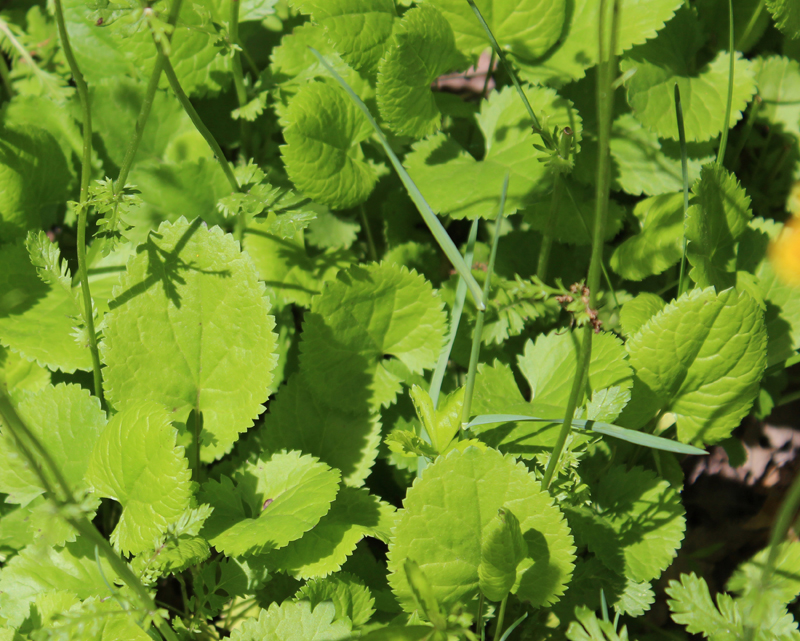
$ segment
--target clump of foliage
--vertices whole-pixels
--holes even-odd
[[[0,640],[95,639],[373,640],[522,639],[616,640],[657,638],[646,616],[685,536],[681,458],[715,444],[733,448],[730,435],[750,411],[764,416],[783,399],[787,368],[800,361],[800,278],[796,223],[785,224],[800,156],[800,9],[786,0],[392,0],[119,0],[13,0],[0,9],[0,150]],[[800,543],[784,541],[800,497],[799,484],[788,495],[768,548],[737,568],[716,599],[702,577],[670,571],[666,593],[675,629],[713,639],[800,639],[790,606],[800,591]],[[485,51],[491,55],[484,91],[470,98],[434,90],[437,77],[471,67]]]

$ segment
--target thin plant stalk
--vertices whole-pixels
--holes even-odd
[[[80,507],[60,470],[36,436],[30,430],[17,412],[6,393],[0,388],[0,417],[8,433],[14,441],[18,450],[38,479],[47,496],[58,508],[58,514],[82,536],[97,547],[106,558],[114,571],[128,586],[136,596],[163,636],[169,641],[177,641],[175,634],[157,612],[155,604],[146,589],[127,564],[114,550],[109,543],[84,515],[76,516]],[[39,465],[31,449],[36,451],[50,474],[56,479],[60,492],[55,489]]]
[[[587,237],[591,238],[591,233],[587,227],[578,204],[567,183],[564,183],[565,192],[569,198],[578,214],[578,219],[586,232]],[[616,309],[620,309],[620,305],[616,295],[615,289],[612,283],[604,262],[601,259],[601,269],[608,288],[611,294]]]
[[[237,99],[240,109],[244,108],[248,102],[240,53],[238,49],[238,33],[240,6],[240,0],[230,0],[230,18],[229,33],[231,46],[233,47],[232,58],[232,72]],[[240,127],[241,147],[242,153],[247,159],[247,147],[250,136],[249,133],[249,122],[245,119],[240,117]]]
[[[612,0],[612,16],[610,34],[607,33],[606,25],[609,0],[601,0],[599,27],[599,61],[597,85],[598,125],[598,157],[595,206],[595,222],[592,243],[592,250],[587,283],[590,298],[589,309],[596,309],[602,262],[603,245],[605,236],[611,180],[610,169],[610,139],[613,114],[613,86],[616,63],[616,40],[619,22],[620,0]],[[576,371],[565,414],[565,419],[560,429],[544,474],[542,484],[545,489],[549,488],[563,451],[575,412],[582,399],[588,375],[594,329],[590,322],[584,326],[582,343],[577,360]]]
[[[476,622],[476,629],[481,636],[481,640],[484,638],[483,615],[483,610],[484,606],[485,598],[482,591],[479,596],[477,611]]]
[[[550,132],[542,128],[540,122],[534,112],[527,97],[524,92],[513,68],[508,62],[506,58],[505,53],[499,44],[479,9],[473,0],[466,0],[469,4],[486,34],[491,44],[493,52],[496,54],[506,70],[531,119],[534,132],[542,137],[545,146],[551,149],[556,149],[556,142],[552,137]]]
[[[359,207],[360,218],[365,232],[370,260],[377,262],[378,260],[378,255],[372,232],[363,203]]]
[[[388,143],[382,131],[367,107],[349,85],[333,68],[315,48],[309,47],[312,52],[331,75],[346,92],[354,103],[366,117],[408,193],[420,212],[425,222],[442,250],[460,276],[464,278],[479,310],[485,308],[481,289],[452,240],[416,185],[407,172]]]
[[[471,409],[471,403],[474,390],[477,366],[480,359],[480,352],[485,314],[485,310],[479,310],[477,314],[473,337],[462,411],[462,424],[466,424],[469,420]],[[508,188],[509,174],[506,172],[502,190],[498,215],[496,219],[495,232],[485,279],[483,295],[485,301],[488,301],[491,289],[491,281],[495,264],[500,235],[499,230],[503,217]]]
[[[107,232],[113,234],[117,225],[120,198],[124,189],[137,152],[139,148],[147,122],[149,118],[162,73],[166,56],[163,51],[159,50],[152,70],[135,125],[134,134],[127,147],[113,191],[115,202],[110,225],[109,224]],[[166,22],[174,28],[180,13],[182,0],[174,0]],[[171,34],[166,37],[171,39]]]
[[[195,109],[183,89],[168,57],[164,55],[164,72],[174,93],[197,130],[204,138],[218,160],[231,187],[234,192],[240,191],[240,187],[231,167],[220,146]],[[154,38],[159,54],[163,54],[163,45]]]
[[[447,342],[440,353],[432,378],[429,391],[435,409],[438,405],[438,401],[444,376],[453,346],[455,342],[467,292],[467,284],[463,278],[459,278],[450,323],[450,333]],[[472,222],[467,242],[464,259],[468,266],[472,264],[479,222],[477,218]]]
[[[91,112],[88,87],[75,58],[69,40],[63,13],[62,0],[55,0],[55,15],[63,51],[77,88],[82,112],[83,143],[77,228],[77,251],[79,278],[81,285],[81,294],[83,305],[82,316],[88,335],[92,364],[94,390],[95,394],[103,404],[104,398],[102,384],[101,366],[94,322],[94,314],[89,282],[86,254],[86,230],[88,214],[88,194],[92,165],[91,161],[92,151],[92,131]]]
[[[685,289],[685,275],[687,244],[687,240],[685,231],[689,205],[689,189],[687,149],[681,99],[679,85],[676,83],[674,91],[676,114],[681,153],[681,161],[683,192],[683,228],[682,251],[678,284],[678,297],[684,293]]]
[[[730,124],[729,126],[732,108],[734,75],[735,69],[735,50],[734,29],[733,0],[728,0],[729,18],[729,70],[728,87],[726,108],[724,121],[720,139],[720,145],[716,162],[717,166],[722,166],[724,162]]]
[[[502,600],[499,611],[496,625],[494,639],[497,641],[502,638],[502,631],[508,599],[508,594],[503,600]]]

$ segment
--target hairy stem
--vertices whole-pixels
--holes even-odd
[[[86,230],[88,214],[88,192],[91,173],[92,133],[91,112],[88,87],[76,61],[69,40],[66,28],[61,0],[55,0],[55,15],[62,47],[76,86],[81,106],[83,122],[83,150],[81,168],[79,203],[77,230],[77,252],[79,276],[83,306],[83,319],[88,335],[92,362],[94,389],[96,395],[102,403],[104,399],[102,385],[101,365],[94,323],[93,307],[88,278],[88,272],[86,256]]]
[[[621,0],[601,0],[599,27],[599,61],[597,85],[598,123],[598,158],[595,203],[595,222],[592,243],[592,251],[587,283],[590,298],[589,309],[596,309],[602,264],[602,257],[606,226],[611,179],[610,170],[610,140],[613,112],[613,87],[616,65],[616,41]],[[577,360],[576,371],[567,405],[564,422],[561,427],[543,478],[542,484],[545,489],[549,488],[565,445],[576,410],[582,400],[585,385],[588,380],[588,369],[591,358],[592,340],[594,329],[591,323],[584,325],[582,345]],[[612,17],[610,31],[606,28],[608,1],[612,2]]]
[[[164,55],[164,72],[174,93],[197,130],[204,138],[218,160],[233,191],[240,192],[240,187],[231,167],[224,155],[222,149],[193,106],[189,98],[182,88],[169,58]],[[154,36],[154,41],[158,50],[159,54],[163,55],[163,46]]]
[[[462,424],[466,424],[469,420],[471,409],[471,403],[474,390],[477,366],[480,359],[480,351],[482,339],[482,331],[484,323],[485,310],[478,310],[474,331],[462,410]],[[495,264],[500,235],[499,231],[503,218],[510,174],[506,173],[503,185],[499,210],[496,220],[494,237],[487,269],[483,292],[484,301],[488,301],[491,289],[491,280]]]

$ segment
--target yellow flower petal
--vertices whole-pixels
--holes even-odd
[[[789,284],[800,285],[800,219],[796,215],[787,223],[779,236],[770,246],[769,256],[774,270],[780,279]]]

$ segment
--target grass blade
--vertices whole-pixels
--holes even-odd
[[[482,332],[484,321],[485,311],[480,310],[477,315],[474,331],[465,389],[465,393],[462,411],[462,422],[469,418],[474,387],[477,365],[480,358],[480,350],[482,339]],[[504,179],[494,237],[484,285],[483,297],[486,302],[490,293],[492,276],[494,268],[500,236],[499,229],[503,217],[508,188],[509,176],[508,171]]]
[[[479,310],[486,310],[480,286],[472,275],[471,271],[450,237],[416,185],[406,171],[394,152],[389,145],[382,131],[367,107],[347,83],[314,47],[308,47],[332,76],[336,80],[366,117],[410,196],[419,210],[426,224],[434,236],[440,247],[458,273],[465,281],[469,290],[473,297]]]
[[[440,353],[431,381],[429,392],[435,409],[438,405],[438,399],[449,359],[456,337],[466,297],[467,285],[463,278],[459,278],[450,323],[450,333],[446,344]],[[464,259],[468,266],[472,264],[475,243],[477,235],[479,219],[475,219],[472,223],[468,239]]]
[[[659,450],[682,454],[701,455],[708,454],[705,450],[686,444],[604,422],[585,419],[576,419],[572,418],[571,427],[579,430],[590,431],[622,440],[637,445]],[[564,424],[566,419],[545,418],[512,414],[492,414],[477,416],[464,426],[464,430],[484,425],[513,422],[544,422],[558,424]]]
[[[729,129],[730,118],[732,109],[734,73],[735,67],[734,17],[733,14],[733,0],[728,0],[729,18],[729,70],[728,87],[726,108],[724,121],[720,139],[720,145],[716,162],[717,166],[722,166],[724,161]]]
[[[682,246],[682,254],[680,268],[678,287],[678,294],[676,298],[681,296],[684,292],[687,243],[685,232],[687,214],[689,205],[688,162],[684,123],[680,92],[677,82],[674,91],[677,123],[681,153],[681,159],[683,190],[683,199],[684,227]]]

